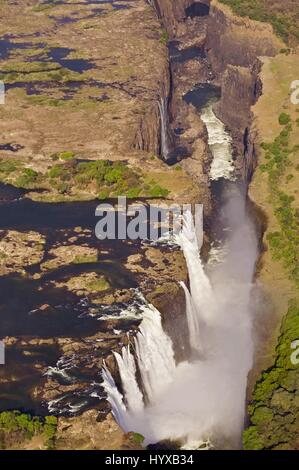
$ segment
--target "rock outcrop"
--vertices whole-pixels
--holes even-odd
[[[143,449],[138,438],[139,436],[132,433],[124,434],[115,421],[110,413],[105,420],[101,421],[97,412],[92,410],[86,412],[81,416],[68,419],[59,419],[56,437],[56,450],[116,450],[114,449],[131,451]]]

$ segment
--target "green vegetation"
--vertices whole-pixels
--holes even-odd
[[[266,164],[260,165],[260,171],[268,173],[268,180],[272,203],[274,206],[274,212],[280,227],[280,231],[271,232],[266,236],[269,243],[273,258],[276,260],[282,260],[284,266],[288,271],[290,277],[296,284],[299,288],[299,257],[298,253],[299,239],[299,212],[293,205],[295,199],[293,195],[289,195],[281,189],[281,183],[287,169],[292,166],[291,158],[298,150],[298,145],[290,147],[290,135],[293,129],[290,116],[284,113],[279,116],[279,123],[285,127],[273,143],[263,143],[262,147],[265,152]],[[285,179],[288,184],[293,178],[293,174],[288,174]]]
[[[42,62],[33,60],[29,61],[20,57],[19,60],[13,59],[8,63],[2,66],[0,72],[0,79],[5,81],[6,84],[17,82],[19,81],[32,83],[36,81],[50,81],[61,82],[78,78],[78,73],[65,68],[51,60]],[[42,102],[43,97],[33,96],[32,99],[37,102]],[[84,80],[84,77],[82,73],[80,76],[80,81]],[[38,55],[38,48],[36,52]]]
[[[276,359],[275,363],[271,369],[264,373],[259,381],[256,385],[252,401],[249,407],[250,420],[252,424],[249,428],[245,430],[243,438],[244,446],[245,450],[255,450],[279,448],[294,449],[298,445],[299,431],[299,423],[295,420],[299,413],[299,382],[298,365],[293,365],[290,359],[292,351],[291,347],[291,343],[299,338],[299,308],[296,300],[291,300],[289,307],[288,312],[282,324],[281,333],[276,351]]]
[[[266,22],[271,24],[276,34],[280,37],[287,43],[294,41],[298,42],[299,38],[298,17],[297,5],[296,2],[288,2],[287,6],[280,2],[274,2],[271,0],[221,0],[219,1],[231,7],[236,14],[243,17],[246,16],[257,21]]]
[[[290,115],[287,114],[283,112],[284,113],[281,113],[279,117],[279,121],[280,125],[285,125],[289,124],[289,123],[291,119]]]
[[[155,198],[163,198],[168,196],[169,192],[167,189],[163,188],[162,187],[158,185],[154,185],[153,187],[149,189],[149,196]]]
[[[168,32],[164,29],[162,33],[162,35],[160,39],[160,43],[165,44],[165,45],[168,44],[169,40]]]
[[[97,262],[98,258],[97,255],[76,255],[73,261],[74,264],[92,263],[93,263]]]
[[[101,292],[106,290],[109,289],[110,285],[108,281],[106,279],[102,278],[98,279],[96,279],[92,281],[90,281],[87,285],[88,290],[92,292]]]
[[[16,186],[26,188],[30,187],[31,185],[35,183],[38,177],[38,173],[37,172],[30,168],[24,168],[21,175],[17,178],[15,182]]]
[[[84,162],[76,160],[75,155],[72,151],[63,151],[52,155],[52,159],[61,161],[64,163],[56,163],[45,173],[38,172],[30,168],[21,166],[21,163],[13,160],[0,160],[0,181],[12,184],[18,187],[32,190],[41,188],[50,190],[62,195],[68,195],[83,191],[92,194],[97,194],[99,200],[121,196],[125,196],[131,199],[140,197],[155,198],[166,198],[170,192],[167,189],[157,184],[155,179],[146,184],[141,173],[134,170],[129,167],[126,162],[113,162],[106,160],[101,160]]]
[[[18,411],[6,411],[1,413],[0,414],[0,445],[2,449],[9,448],[11,444],[19,444],[36,436],[40,436],[43,440],[44,444],[47,449],[53,449],[55,445],[55,439],[57,427],[57,418],[54,416],[48,416],[44,418],[37,417],[33,417],[28,414],[22,413]]]
[[[10,183],[18,187],[28,189],[43,186],[43,175],[37,172],[31,168],[22,166],[21,162],[13,159],[7,160],[0,160],[0,181],[4,183]]]
[[[292,449],[298,447],[299,439],[299,425],[296,421],[299,411],[299,381],[298,366],[291,364],[292,342],[299,339],[299,308],[297,299],[292,299],[289,304],[289,308],[282,325],[280,337],[276,348],[275,363],[271,368],[263,373],[255,388],[249,410],[251,425],[244,433],[244,447],[248,450],[273,449]],[[299,149],[298,145],[291,146],[290,139],[293,128],[290,115],[283,113],[279,116],[279,123],[285,127],[272,143],[263,143],[261,146],[265,153],[266,164],[260,165],[260,170],[268,175],[270,198],[279,227],[277,231],[268,233],[267,237],[273,260],[281,260],[291,281],[299,288],[299,257],[298,253],[299,239],[299,211],[294,205],[296,197],[286,192],[287,186],[293,179],[294,175],[285,172],[293,166],[292,159]]]
[[[142,445],[142,442],[143,444],[145,438],[144,437],[142,434],[138,433],[134,433],[133,435],[133,439],[136,444],[138,444]]]
[[[11,159],[7,160],[0,160],[0,179],[1,181],[5,180],[5,178],[16,171],[20,165],[20,164],[17,160]]]
[[[60,160],[58,159],[65,161],[71,160],[75,158],[75,156],[74,152],[70,151],[61,151],[63,152],[59,152],[52,155],[52,158],[55,160]]]

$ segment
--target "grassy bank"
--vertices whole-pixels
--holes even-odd
[[[263,370],[254,389],[249,409],[250,425],[244,434],[244,447],[249,450],[272,449],[299,449],[299,443],[299,382],[298,365],[293,364],[291,360],[293,342],[299,339],[299,198],[298,194],[299,172],[299,106],[295,106],[290,99],[291,84],[299,74],[298,58],[280,55],[275,58],[266,60],[262,72],[264,87],[264,94],[254,108],[255,125],[260,141],[258,146],[259,162],[250,190],[250,196],[266,214],[268,227],[264,239],[265,251],[262,257],[260,277],[266,296],[270,301],[266,306],[271,315],[267,340],[268,350],[264,357]],[[278,336],[276,326],[283,319]],[[266,322],[264,316],[261,321]]]

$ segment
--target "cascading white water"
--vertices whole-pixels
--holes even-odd
[[[159,106],[161,125],[161,153],[164,160],[168,160],[167,159],[170,153],[169,133],[168,118],[167,106],[167,102],[166,98],[161,98],[159,102]]]
[[[187,287],[184,282],[180,282],[180,284],[184,290],[186,299],[186,312],[189,332],[190,338],[190,345],[193,350],[201,351],[202,341],[201,342],[202,331],[200,321],[200,316],[196,314],[198,313],[196,307],[193,302],[191,295]]]
[[[105,365],[102,370],[102,374],[103,382],[102,384],[107,394],[107,399],[110,404],[112,408],[112,412],[115,419],[122,429],[128,432],[130,430],[127,426],[127,413],[128,415],[127,409],[123,401],[123,397],[121,393],[120,393],[110,372]]]
[[[247,377],[253,358],[252,321],[250,306],[250,297],[257,253],[257,243],[253,227],[247,216],[244,196],[236,188],[228,190],[223,211],[223,219],[218,222],[230,227],[230,235],[226,241],[225,252],[221,262],[212,264],[207,275],[200,257],[200,250],[191,213],[185,214],[183,230],[176,239],[183,250],[189,272],[190,290],[184,285],[189,333],[192,354],[188,362],[175,364],[172,344],[162,327],[160,313],[152,306],[145,303],[143,319],[135,343],[135,356],[142,381],[145,396],[141,406],[140,394],[135,373],[132,367],[133,353],[127,349],[119,365],[127,407],[106,370],[103,376],[105,388],[116,419],[125,430],[139,432],[145,436],[145,444],[166,439],[180,440],[184,448],[197,448],[205,443],[208,448],[211,441],[219,448],[239,448],[242,429],[244,423]],[[211,146],[217,171],[211,170],[211,179],[221,177],[232,178],[232,172],[228,171],[227,158],[221,158],[218,146]],[[211,142],[215,129],[213,120],[206,123]],[[218,141],[230,141],[223,125]],[[132,394],[138,395],[138,407],[130,405],[133,401]]]
[[[208,142],[212,152],[213,156],[210,172],[210,179],[215,180],[222,178],[231,179],[234,172],[234,168],[232,156],[232,140],[230,135],[226,132],[224,124],[215,115],[212,104],[210,104],[204,108],[201,113],[201,118],[208,130],[208,135],[209,139]]]
[[[183,227],[180,233],[177,237],[177,241],[184,253],[187,265],[190,284],[190,292],[192,301],[191,303],[196,311],[197,321],[204,318],[207,313],[205,309],[207,302],[210,302],[213,297],[212,288],[209,279],[205,273],[203,265],[200,256],[200,252],[201,246],[198,245],[198,240],[193,221],[192,213],[189,211],[184,216],[184,220]]]
[[[125,392],[125,396],[128,410],[133,413],[137,413],[143,410],[144,405],[143,400],[143,396],[140,390],[136,380],[136,365],[134,357],[131,353],[129,347],[122,347],[122,355],[116,353],[114,354],[117,362],[120,374],[121,379]]]
[[[147,402],[154,403],[161,393],[172,383],[176,368],[172,343],[170,339],[163,330],[160,312],[143,298],[144,304],[140,307],[143,313],[143,320],[140,326],[139,331],[134,340],[136,355]],[[105,366],[103,373],[103,386],[107,392],[108,400],[112,406],[113,415],[122,428],[129,431],[135,428],[130,428],[144,410],[144,404],[143,397],[137,382],[135,360],[129,346],[122,349],[122,355],[114,353],[118,365],[124,391],[124,395],[126,407],[122,396],[119,392],[110,373]]]
[[[143,320],[140,326],[139,331],[135,339],[136,352],[143,385],[147,398],[150,403],[154,403],[159,397],[160,393],[172,383],[176,366],[174,357],[174,353],[171,340],[164,332],[162,325],[160,312],[153,306],[149,304],[142,307],[144,313]]]

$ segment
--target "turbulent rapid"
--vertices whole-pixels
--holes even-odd
[[[232,140],[230,135],[226,132],[225,127],[221,120],[218,119],[213,110],[212,104],[210,104],[204,108],[201,114],[201,118],[208,130],[208,135],[209,137],[208,142],[214,157],[211,165],[210,174],[210,179],[215,180],[222,178],[231,179],[234,172],[234,167],[232,157]]]
[[[123,395],[119,392],[108,369],[103,370],[103,385],[107,393],[115,418],[124,430],[138,432],[145,436],[145,444],[166,440],[179,441],[183,448],[239,448],[244,424],[247,376],[252,366],[253,356],[252,317],[250,298],[257,254],[257,242],[254,229],[247,215],[245,195],[234,182],[230,182],[223,196],[223,204],[219,224],[226,230],[225,253],[220,262],[212,263],[207,272],[200,256],[201,242],[196,231],[191,212],[185,212],[183,227],[176,240],[184,253],[189,275],[189,287],[182,283],[186,298],[186,311],[189,333],[187,340],[191,347],[191,354],[188,360],[177,364],[174,358],[174,346],[163,329],[160,312],[144,300],[143,320],[134,343],[123,349],[122,355],[115,354],[122,382]],[[211,179],[231,177],[231,158],[223,157],[218,144],[210,145],[215,160],[211,170]],[[229,137],[223,125],[217,128],[217,141],[224,141],[230,146]],[[215,118],[206,121],[210,142],[215,132]],[[225,153],[229,147],[224,146]]]

